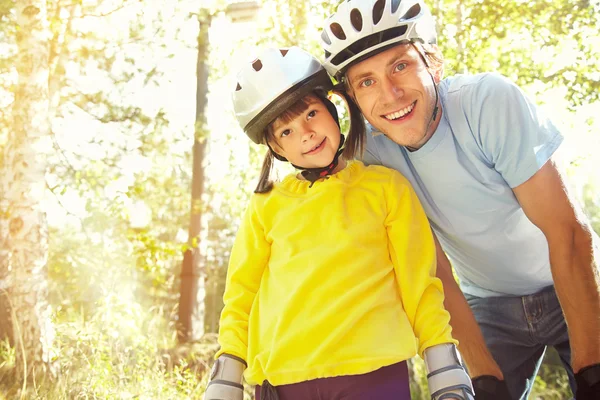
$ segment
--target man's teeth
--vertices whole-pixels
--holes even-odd
[[[385,118],[389,120],[393,120],[402,117],[410,112],[411,112],[415,105],[415,103],[412,103],[412,104],[399,111],[386,115],[385,114]]]

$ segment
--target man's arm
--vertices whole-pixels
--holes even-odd
[[[469,370],[469,373],[472,378],[483,375],[489,375],[494,376],[500,379],[504,379],[501,370],[493,358],[486,345],[480,329],[469,306],[452,273],[452,268],[449,261],[444,253],[438,240],[434,232],[434,237],[436,246],[437,268],[437,277],[442,281],[443,285],[445,298],[444,305],[450,314],[453,337],[459,341],[459,350]]]
[[[572,367],[576,373],[583,367],[600,362],[600,276],[598,268],[599,255],[597,245],[594,247],[593,239],[587,219],[573,201],[555,164],[551,159],[527,181],[514,188],[513,191],[527,216],[544,234],[548,242],[552,274],[557,294],[567,322],[572,353]]]

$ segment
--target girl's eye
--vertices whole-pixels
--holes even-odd
[[[309,119],[314,117],[315,115],[316,117],[317,112],[316,110],[312,110],[307,114],[307,118]]]
[[[406,64],[405,63],[401,63],[399,64],[394,68],[396,72],[397,71],[401,71],[406,68]]]
[[[291,135],[291,130],[287,129],[286,129],[282,131],[280,135],[281,137],[285,137],[289,135],[290,133]]]
[[[375,82],[371,79],[367,79],[363,81],[362,81],[360,85],[362,87],[368,87],[370,86]]]

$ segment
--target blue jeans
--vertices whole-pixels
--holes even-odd
[[[503,373],[513,399],[527,399],[530,394],[534,380],[542,361],[547,346],[552,346],[556,349],[567,372],[571,388],[575,394],[575,383],[570,361],[570,349],[565,319],[553,286],[535,294],[519,297],[499,297],[481,298],[464,294],[479,324],[488,347]]]

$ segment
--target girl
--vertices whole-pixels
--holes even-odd
[[[352,158],[361,150],[365,131],[360,113],[348,101],[351,125],[346,146],[340,131],[336,108],[326,97],[333,84],[318,60],[298,48],[266,50],[254,61],[241,69],[233,99],[237,120],[251,140],[269,147],[259,182],[242,222],[231,254],[219,334],[219,349],[204,400],[243,400],[242,373],[249,384],[256,384],[256,399],[307,400],[410,399],[406,360],[418,353],[424,357],[428,371],[430,390],[434,399],[472,399],[471,382],[459,360],[443,301],[441,282],[435,276],[435,248],[428,222],[416,196],[406,180],[398,172],[379,166],[366,166]],[[268,180],[273,158],[292,163],[300,171],[275,184]]]

